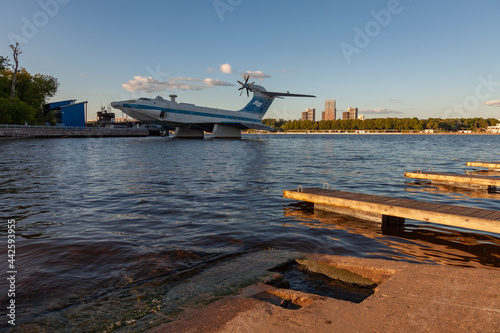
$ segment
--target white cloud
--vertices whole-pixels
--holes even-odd
[[[212,79],[210,78],[206,78],[208,79],[203,80],[203,83],[210,87],[217,86],[233,86],[235,85],[224,81]]]
[[[378,115],[389,114],[402,114],[404,113],[396,110],[387,109],[383,108],[375,108],[373,109],[369,109],[361,110],[357,111],[362,114],[374,114]]]
[[[207,71],[212,72],[217,71],[217,69],[215,68],[208,68]]]
[[[122,84],[122,87],[126,90],[132,92],[139,91],[148,92],[161,91],[165,89],[166,88],[161,88],[159,82],[155,80],[151,77],[146,78],[141,76],[134,76],[134,80],[131,80],[127,83]]]
[[[250,75],[250,78],[254,79],[258,79],[262,81],[265,78],[271,78],[271,76],[263,73],[262,71],[246,71],[241,74],[243,77],[249,75]]]
[[[225,74],[231,74],[232,72],[232,66],[228,63],[224,64],[220,66],[220,71]]]
[[[484,102],[482,104],[495,107],[500,107],[500,100],[494,100],[490,101]]]
[[[173,90],[200,90],[217,86],[234,86],[233,84],[226,82],[209,78],[203,80],[195,78],[180,77],[168,79],[170,81],[158,81],[151,77],[134,76],[134,79],[126,83],[122,84],[122,88],[130,92],[145,92],[147,93],[164,91],[168,89]]]

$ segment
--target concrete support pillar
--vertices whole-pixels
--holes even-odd
[[[200,130],[196,130],[191,128],[185,127],[177,127],[175,133],[174,137],[177,138],[198,139],[203,139],[204,137],[204,131]]]
[[[404,229],[405,218],[396,217],[394,216],[382,215],[382,230],[393,230],[400,231]]]
[[[219,124],[215,124],[212,134],[212,138],[216,138],[237,139],[241,139],[241,130],[232,126],[230,126]]]

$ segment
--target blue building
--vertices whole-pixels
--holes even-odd
[[[68,100],[46,104],[44,107],[44,115],[51,111],[54,111],[57,126],[66,127],[86,127],[87,101],[78,103],[76,103],[76,100]]]

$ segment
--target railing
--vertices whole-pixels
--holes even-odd
[[[33,125],[20,125],[4,124],[0,124],[0,128],[25,128],[42,129],[69,130],[99,130],[120,129],[130,129],[128,130],[137,129],[142,129],[144,128],[130,127],[116,127],[112,128],[108,127],[82,127],[60,126],[55,126]]]
[[[27,128],[46,129],[85,129],[88,127],[78,127],[60,126],[56,126],[36,125],[22,125],[4,124],[0,124],[0,128]]]

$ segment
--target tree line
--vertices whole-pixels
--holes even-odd
[[[43,105],[47,103],[48,99],[55,95],[59,86],[58,80],[50,75],[40,74],[31,74],[24,68],[19,66],[19,56],[21,52],[18,44],[10,46],[13,52],[13,65],[8,57],[0,56],[0,124],[38,124],[53,123],[53,115],[43,113]]]
[[[495,118],[451,118],[443,119],[439,118],[419,119],[415,117],[413,118],[379,118],[360,120],[345,120],[313,121],[274,119],[270,118],[262,120],[264,124],[273,128],[277,131],[309,130],[313,131],[318,130],[333,130],[344,131],[367,130],[420,131],[430,129],[440,131],[458,131],[467,130],[478,131],[497,124],[499,120]]]

